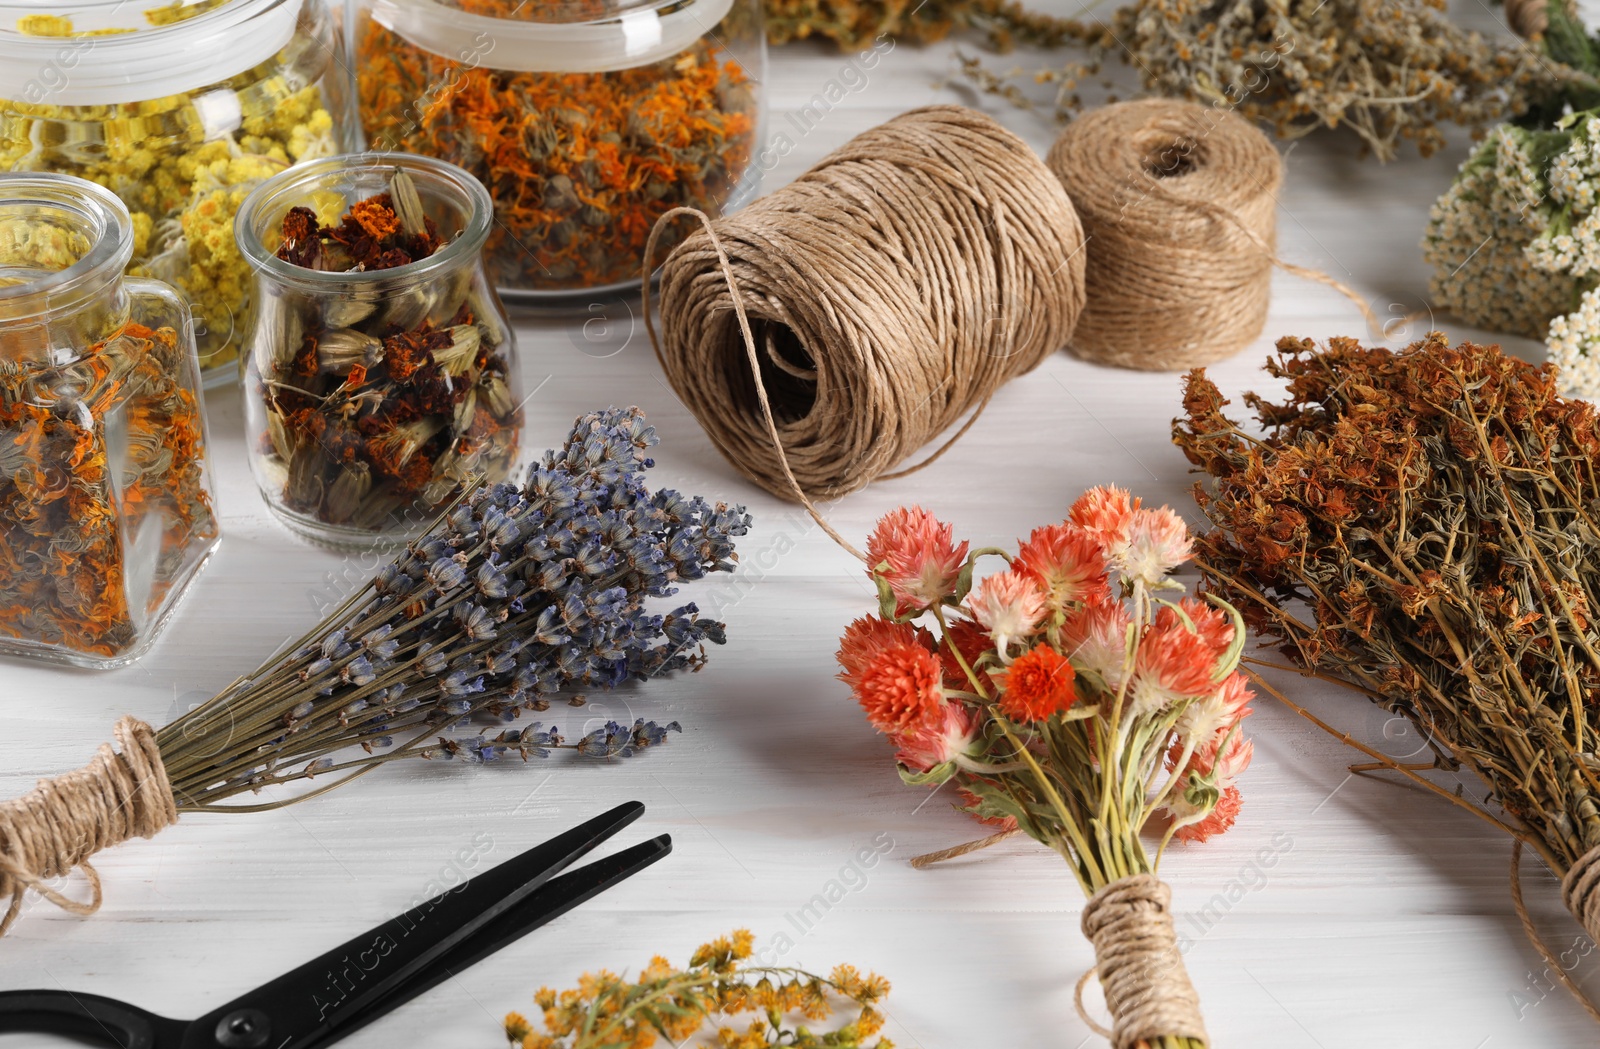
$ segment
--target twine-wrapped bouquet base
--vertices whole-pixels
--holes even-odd
[[[92,761],[81,769],[41,781],[28,795],[0,804],[0,895],[11,899],[0,927],[3,936],[18,917],[29,888],[60,908],[77,915],[90,915],[100,908],[102,896],[100,877],[87,860],[99,851],[137,837],[149,838],[178,819],[178,808],[161,757],[153,728],[135,717],[125,715],[113,730],[119,750],[103,743]],[[88,880],[91,895],[87,901],[74,900],[49,883],[74,871],[81,868]]]
[[[1189,978],[1180,953],[1170,911],[1170,888],[1152,874],[1143,873],[1128,876],[1104,886],[1088,900],[1081,917],[1082,931],[1094,946],[1097,964],[1078,981],[1076,999],[1077,1011],[1086,1024],[1111,1041],[1115,1049],[1134,1049],[1145,1046],[1167,1049],[1202,1049],[1209,1044],[1201,1014],[1198,995]],[[1115,1026],[1109,1031],[1089,1016],[1081,996],[1088,979],[1097,973]]]

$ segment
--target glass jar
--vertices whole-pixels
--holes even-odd
[[[123,276],[136,239],[129,213],[115,195],[93,183],[62,175],[0,174],[0,652],[100,668],[130,663],[147,648],[218,541],[197,358],[188,308],[175,290],[160,282]]]
[[[360,118],[369,146],[440,156],[480,177],[494,197],[497,222],[487,248],[489,272],[509,302],[562,303],[638,287],[645,242],[656,219],[675,206],[692,206],[717,216],[752,200],[758,189],[765,50],[759,0],[356,0],[352,37]]]
[[[340,153],[359,137],[339,31],[323,0],[69,0],[43,15],[36,0],[0,0],[0,171],[48,171],[77,175],[113,190],[133,215],[134,241],[129,273],[161,279],[179,288],[191,306],[206,384],[236,381],[240,323],[250,280],[230,229],[237,208],[254,184],[302,159]]]
[[[494,483],[508,477],[518,454],[524,397],[510,324],[484,268],[483,249],[493,220],[488,191],[463,170],[429,157],[378,153],[330,158],[299,165],[261,184],[242,204],[234,229],[242,252],[256,272],[252,317],[245,340],[244,396],[249,457],[256,482],[273,513],[303,537],[334,546],[361,546],[413,537],[465,488],[479,479]],[[332,271],[308,268],[282,257],[306,239],[283,236],[292,209],[323,226],[339,226],[354,206],[388,193],[397,169],[409,176],[423,213],[445,243],[428,256],[392,268]]]

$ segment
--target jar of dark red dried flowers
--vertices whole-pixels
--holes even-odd
[[[254,185],[300,160],[346,152],[359,137],[339,22],[324,0],[69,0],[43,5],[37,0],[0,0],[0,171],[47,171],[77,175],[112,189],[131,210],[135,232],[129,272],[166,281],[182,291],[191,308],[206,384],[237,381],[238,337],[251,277],[233,239],[231,225],[238,206]]]
[[[200,373],[189,310],[176,290],[160,282],[123,276],[136,239],[128,210],[113,193],[81,179],[55,174],[0,174],[0,652],[100,668],[130,663],[149,645],[219,540],[200,391]]]
[[[481,179],[494,197],[497,221],[487,248],[489,272],[509,302],[557,303],[638,287],[645,242],[657,218],[676,206],[692,206],[717,216],[756,195],[765,56],[759,0],[356,0],[352,38],[361,121],[369,146],[428,154],[459,164]]]
[[[241,251],[256,271],[252,316],[244,344],[244,397],[249,455],[256,483],[270,507],[291,529],[315,541],[338,546],[363,546],[415,536],[468,486],[506,479],[518,455],[523,397],[511,327],[484,265],[483,250],[492,226],[492,206],[486,189],[462,169],[425,156],[375,153],[311,161],[269,179],[241,205],[235,231]]]

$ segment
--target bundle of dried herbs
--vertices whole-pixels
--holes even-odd
[[[604,723],[571,740],[553,727],[508,728],[523,710],[544,711],[558,693],[605,689],[703,665],[705,644],[724,641],[724,628],[687,603],[662,615],[650,603],[676,594],[678,584],[734,568],[734,539],[749,529],[743,509],[647,488],[643,477],[656,436],[637,409],[610,409],[578,418],[565,443],[532,465],[522,486],[506,483],[478,487],[301,638],[159,732],[129,717],[118,727],[124,750],[113,755],[108,747],[85,771],[43,782],[31,795],[0,805],[0,893],[12,898],[0,934],[15,920],[28,886],[83,914],[99,903],[79,904],[49,889],[46,879],[63,876],[108,844],[158,832],[184,812],[267,810],[309,798],[391,762],[407,758],[527,761],[563,749],[594,757],[628,757],[663,740],[678,725]],[[291,796],[276,789],[315,778],[332,780]],[[257,804],[229,805],[228,798],[273,789]]]
[[[1335,338],[1324,351],[1305,340],[1283,338],[1267,372],[1288,383],[1283,402],[1247,395],[1266,433],[1258,438],[1223,413],[1227,402],[1202,370],[1190,374],[1173,439],[1212,482],[1197,487],[1197,499],[1215,529],[1196,540],[1195,558],[1211,588],[1234,603],[1260,637],[1276,643],[1301,671],[1347,685],[1411,720],[1436,750],[1434,768],[1476,772],[1491,791],[1491,807],[1477,806],[1423,776],[1423,770],[1366,750],[1378,763],[1471,810],[1534,849],[1563,881],[1567,902],[1592,937],[1600,933],[1600,778],[1600,708],[1592,701],[1600,682],[1600,644],[1594,631],[1600,595],[1600,421],[1592,404],[1560,397],[1553,367],[1535,368],[1491,346],[1450,345],[1436,333],[1398,353]]]
[[[794,0],[764,0],[764,25],[768,40],[775,45],[816,36],[837,43],[842,50],[853,50],[886,38],[917,44],[936,42],[955,32],[970,29],[982,33],[991,47],[1002,52],[1018,42],[1050,46],[1066,40],[1064,21],[1029,11],[1016,0]]]
[[[1113,55],[1136,67],[1148,92],[1229,108],[1273,127],[1281,138],[1297,138],[1320,128],[1347,126],[1360,136],[1364,149],[1384,161],[1395,158],[1402,143],[1411,142],[1426,157],[1445,144],[1444,123],[1481,129],[1558,97],[1577,73],[1519,40],[1490,40],[1452,24],[1439,0],[1284,0],[1265,4],[1231,0],[1135,0],[1101,23],[1069,23],[1059,32],[1088,46],[1089,58],[1037,76],[1057,84],[1057,109],[1066,117],[1083,107],[1079,86],[1102,70],[1105,59]],[[972,60],[965,64],[969,76],[990,92],[1021,99],[1020,89]]]
[[[491,277],[501,289],[537,292],[575,291],[638,280],[645,241],[657,218],[677,206],[718,212],[746,176],[752,163],[758,107],[756,87],[712,33],[675,58],[614,72],[582,73],[513,72],[492,68],[493,54],[470,62],[439,56],[415,45],[372,19],[356,40],[358,96],[368,140],[385,149],[403,149],[451,161],[479,177],[493,196],[497,221],[486,250]],[[533,17],[534,8],[504,0],[483,0],[470,6],[474,13],[509,19]]]
[[[256,459],[269,482],[273,504],[322,523],[369,532],[385,531],[432,514],[474,479],[498,481],[507,476],[517,453],[522,414],[513,392],[510,334],[488,294],[464,268],[459,279],[445,276],[395,292],[352,295],[342,289],[323,297],[262,294],[249,381],[265,408],[265,432]],[[397,167],[387,192],[359,201],[333,223],[323,225],[309,207],[292,207],[283,218],[278,258],[304,268],[324,272],[379,273],[432,257],[445,243],[431,218],[425,216],[411,177]]]
[[[746,929],[701,945],[681,970],[657,955],[632,979],[605,970],[583,974],[576,989],[559,992],[545,986],[535,994],[546,1032],[537,1032],[527,1018],[516,1011],[505,1016],[504,1031],[511,1049],[649,1049],[661,1040],[673,1045],[715,1045],[722,1049],[765,1049],[780,1046],[796,1049],[894,1049],[891,1041],[876,1037],[886,1018],[878,1006],[890,990],[887,979],[839,964],[825,977],[799,968],[752,963],[755,939]],[[753,1017],[742,1032],[727,1022],[742,1013]],[[839,1015],[848,1018],[830,1031],[816,1025]],[[705,1040],[714,1024],[716,1042]]]
[[[204,429],[187,346],[170,326],[152,329],[132,320],[63,365],[22,350],[32,330],[14,336],[0,329],[0,636],[91,656],[118,658],[134,649],[173,586],[183,582],[218,535],[205,475]]]

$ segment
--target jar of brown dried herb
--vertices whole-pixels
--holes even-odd
[[[518,454],[524,398],[509,319],[484,268],[483,250],[492,225],[492,206],[486,189],[464,170],[432,158],[371,152],[304,163],[265,182],[241,205],[235,231],[241,252],[257,271],[252,316],[244,344],[244,395],[250,460],[256,482],[272,511],[293,530],[315,541],[342,547],[412,537],[468,485],[507,478]]]
[[[149,645],[219,540],[200,391],[200,370],[189,309],[176,289],[154,280],[123,277],[135,243],[129,209],[107,189],[73,176],[42,174],[0,174],[0,652],[100,668],[130,663]]]
[[[481,179],[494,197],[497,221],[487,248],[489,272],[509,302],[537,304],[579,303],[639,286],[644,245],[657,218],[676,206],[693,206],[717,216],[754,197],[765,156],[759,158],[765,54],[759,0],[356,0],[351,35],[361,124],[370,148],[407,150],[452,161]],[[817,114],[839,101],[831,92]]]

